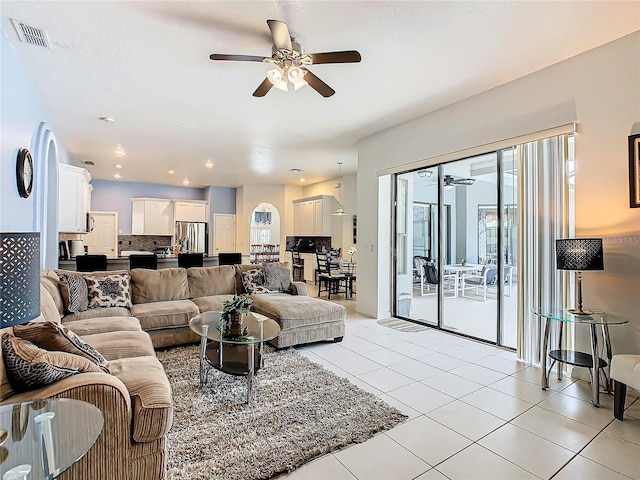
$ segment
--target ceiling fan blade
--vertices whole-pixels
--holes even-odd
[[[272,87],[273,85],[269,79],[265,77],[265,79],[258,87],[253,93],[254,98],[255,97],[264,97]]]
[[[329,52],[320,53],[308,54],[312,59],[313,64],[346,63],[357,63],[361,61],[361,56],[359,52],[354,50],[347,51]]]
[[[268,25],[270,29],[274,43],[277,49],[293,50],[292,42],[288,27],[284,22],[277,20],[267,20]]]
[[[248,61],[263,62],[265,57],[248,55],[223,54],[211,54],[210,57],[211,60],[217,60],[240,61]]]
[[[306,68],[302,68],[305,72],[304,80],[314,89],[324,97],[329,97],[335,94],[335,91],[319,78]]]

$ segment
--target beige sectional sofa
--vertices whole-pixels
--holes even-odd
[[[155,348],[195,342],[200,339],[188,328],[188,321],[200,312],[222,310],[222,301],[231,299],[234,294],[246,294],[242,279],[242,272],[256,268],[256,265],[237,265],[188,268],[172,268],[155,270],[137,269],[130,270],[132,309],[117,307],[90,309],[85,312],[69,314],[65,312],[59,285],[58,271],[48,270],[42,272],[41,281],[54,298],[63,323],[80,319],[123,315],[137,317],[143,330],[149,333]],[[308,286],[302,282],[292,282],[292,293],[250,294],[254,302],[251,309],[280,323],[281,333],[271,343],[278,348],[324,340],[341,340],[344,335],[344,321],[346,317],[346,309],[340,305],[309,296]],[[118,274],[126,271],[111,271],[107,272],[93,272],[87,275],[99,276]]]
[[[179,268],[155,270],[134,269],[130,271],[131,308],[119,307],[100,307],[74,313],[66,312],[60,286],[60,271],[46,270],[41,272],[41,320],[60,323],[94,348],[107,359],[110,373],[100,372],[78,373],[46,386],[27,391],[11,383],[0,354],[0,403],[4,404],[50,398],[68,398],[86,401],[98,407],[104,415],[104,430],[90,451],[58,478],[64,479],[121,480],[155,480],[164,478],[166,461],[165,440],[172,423],[173,409],[170,385],[162,366],[156,357],[154,348],[183,344],[199,340],[188,327],[189,319],[201,312],[221,309],[223,301],[245,292],[241,279],[243,272],[256,266],[222,266],[184,269]],[[321,340],[342,340],[346,311],[343,306],[308,296],[306,283],[293,282],[291,294],[279,293],[252,295],[254,310],[278,321],[282,331],[273,343],[277,348]],[[124,272],[110,271],[87,274],[94,276],[109,276]],[[0,334],[14,334],[14,328],[0,329]]]
[[[101,480],[121,479],[126,480],[156,480],[164,478],[166,458],[165,444],[166,434],[172,426],[173,408],[170,384],[156,355],[149,335],[141,329],[139,321],[133,316],[107,316],[102,318],[82,319],[78,318],[68,319],[65,326],[101,353],[108,361],[109,373],[102,372],[78,373],[43,387],[25,391],[18,385],[12,385],[3,361],[4,355],[0,355],[0,403],[7,404],[50,398],[67,398],[86,401],[98,407],[103,414],[104,423],[102,432],[89,452],[58,478],[68,480],[84,479]],[[55,301],[41,282],[41,317],[37,319],[60,323],[60,317]],[[0,336],[6,333],[13,335],[13,326],[0,330]]]

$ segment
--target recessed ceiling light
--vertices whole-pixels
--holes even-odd
[[[115,153],[116,156],[121,157],[125,156],[126,154],[126,153],[122,147],[121,144],[117,144],[117,147],[114,153]]]
[[[114,164],[114,167],[118,169],[122,169],[123,167],[123,165],[121,164]]]
[[[106,123],[112,123],[115,121],[114,118],[106,116],[101,116],[103,117],[98,117],[98,119]]]
[[[113,175],[114,178],[119,179],[121,178],[121,175],[118,173],[117,173]]]
[[[172,175],[176,173],[175,172],[174,170],[168,170],[168,173]]]
[[[210,160],[212,159],[208,159],[208,160],[205,165],[208,168],[212,168],[214,165],[212,161]]]
[[[182,183],[186,186],[187,185],[189,185],[189,181],[188,178],[185,177],[185,178]]]
[[[304,178],[300,178],[300,182],[304,182],[307,180]]]
[[[299,168],[292,168],[288,171],[293,172],[302,172],[303,170]]]

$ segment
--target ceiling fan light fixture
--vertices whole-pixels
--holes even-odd
[[[304,72],[300,67],[294,66],[288,69],[287,75],[288,81],[295,85],[298,83],[303,82],[304,82]]]
[[[284,91],[288,91],[288,88],[285,71],[279,66],[275,66],[275,67],[267,72],[267,77],[274,87]]]

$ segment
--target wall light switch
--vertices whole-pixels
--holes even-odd
[[[119,234],[122,234],[123,232],[122,228],[121,230],[120,228],[118,231]]]

